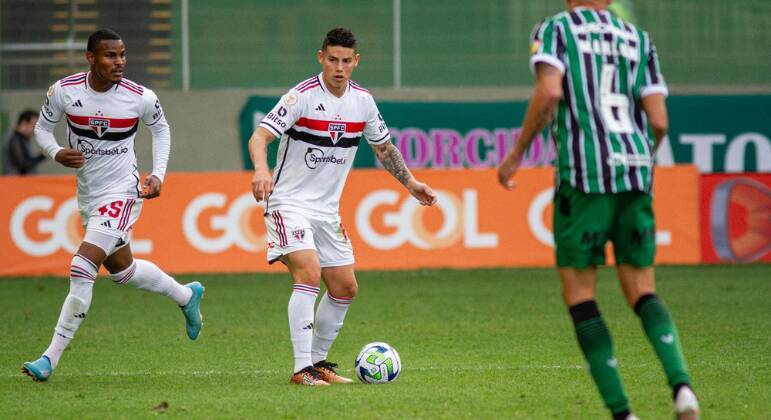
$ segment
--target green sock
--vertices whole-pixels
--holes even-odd
[[[639,298],[635,306],[635,311],[641,319],[643,328],[657,355],[667,376],[669,385],[673,388],[677,385],[690,383],[686,365],[675,326],[670,314],[666,307],[655,294],[648,294]]]
[[[590,373],[595,382],[607,408],[614,414],[621,413],[629,410],[629,403],[617,367],[617,363],[614,356],[611,338],[607,327],[599,312],[595,301],[588,301],[570,307],[570,311],[574,324],[578,342],[588,364]]]

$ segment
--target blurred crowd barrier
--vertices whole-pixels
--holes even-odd
[[[517,176],[518,187],[509,193],[497,185],[495,170],[416,170],[416,176],[434,187],[439,196],[438,205],[429,208],[420,206],[385,170],[355,168],[350,175],[341,203],[341,215],[355,252],[357,269],[385,269],[513,267],[544,267],[553,265],[552,211],[553,173],[549,168],[522,169]],[[141,216],[132,233],[132,249],[137,257],[150,259],[166,270],[176,273],[258,272],[284,270],[279,264],[267,265],[263,210],[250,193],[251,174],[247,172],[225,173],[172,173],[167,175],[162,197],[144,202]],[[74,194],[75,182],[72,176],[45,176],[33,178],[1,178],[0,186],[6,197],[0,204],[0,275],[65,275],[83,234]],[[686,165],[657,169],[655,181],[655,209],[657,217],[657,262],[665,264],[693,264],[705,261],[702,244],[705,237],[700,222],[699,190],[700,176],[695,166]],[[751,193],[732,189],[731,211],[754,211]],[[771,175],[758,178],[760,193],[767,196]],[[745,233],[729,230],[728,240]],[[767,248],[764,260],[771,261]],[[738,230],[758,228],[745,225]],[[745,246],[736,252],[744,256]]]
[[[390,130],[394,142],[411,168],[491,168],[497,165],[518,140],[521,122],[527,106],[526,101],[450,102],[424,102],[380,101],[378,106]],[[768,119],[768,111],[771,107],[771,95],[714,96],[701,95],[697,96],[671,96],[667,101],[670,124],[669,135],[660,146],[657,155],[657,165],[670,166],[674,164],[695,164],[702,173],[771,172],[771,126]],[[252,169],[246,145],[255,127],[280,99],[277,97],[251,96],[240,113],[240,130],[242,145],[242,160],[246,169]],[[548,129],[535,139],[524,159],[524,167],[550,165],[557,153]],[[378,163],[367,147],[362,147],[353,163],[357,167],[375,167]],[[275,162],[278,141],[270,147],[269,160],[272,167]]]
[[[526,101],[509,99],[485,100],[403,100],[387,97],[377,102],[394,140],[411,168],[420,169],[493,168],[518,139],[520,126],[527,105]],[[660,147],[657,158],[657,165],[696,164],[701,173],[771,172],[771,127],[767,111],[771,108],[771,95],[672,95],[667,100],[670,118],[669,136]],[[256,124],[279,100],[280,93],[269,95],[251,95],[246,91],[196,91],[190,92],[166,91],[159,94],[172,130],[172,149],[169,171],[229,171],[252,168],[244,146]],[[554,154],[554,147],[546,132],[536,140],[525,161],[527,166],[549,165]],[[149,171],[152,160],[150,132],[141,126],[137,133],[136,149],[141,170]],[[42,102],[45,91],[5,95],[16,109],[12,115],[28,107],[37,109]],[[377,163],[370,148],[363,145],[358,151],[354,165],[359,168],[376,168]],[[41,173],[72,173],[51,160],[41,165]],[[66,139],[66,124],[59,124],[56,131],[57,139]],[[269,162],[274,165],[277,141],[270,147]]]

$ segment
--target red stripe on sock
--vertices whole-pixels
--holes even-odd
[[[354,298],[337,298],[332,295],[328,293],[327,294],[328,296],[332,302],[339,304],[347,304],[345,305],[352,303],[353,299]]]

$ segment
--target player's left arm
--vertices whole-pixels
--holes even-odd
[[[405,186],[412,196],[416,198],[422,205],[430,206],[436,203],[437,197],[436,193],[427,184],[417,181],[407,167],[399,150],[389,139],[379,144],[372,144],[371,146],[376,156],[386,170],[403,185]]]
[[[142,98],[142,102],[144,109],[142,116],[142,120],[151,132],[153,141],[153,166],[151,174],[145,178],[143,185],[143,189],[140,195],[141,198],[150,199],[160,196],[162,185],[167,168],[170,151],[170,127],[166,120],[162,107],[155,93],[149,89],[145,89]]]
[[[654,150],[657,150],[662,140],[667,134],[669,124],[665,100],[665,95],[658,93],[642,96],[641,103],[655,137],[654,146]]]
[[[437,202],[437,195],[427,184],[417,181],[405,163],[403,157],[398,148],[394,146],[390,139],[390,132],[372,97],[368,96],[365,105],[368,115],[363,134],[372,148],[377,158],[388,172],[397,180],[406,187],[410,194],[418,200],[421,205],[431,206]]]
[[[549,123],[553,117],[554,109],[563,95],[562,84],[563,74],[560,69],[550,64],[539,62],[536,66],[536,76],[537,80],[535,90],[528,107],[519,137],[515,145],[498,167],[498,182],[507,189],[513,188],[514,184],[511,179],[519,168],[520,161],[534,139]]]
[[[643,82],[639,92],[640,98],[640,102],[645,113],[654,135],[654,150],[656,150],[667,133],[668,127],[668,118],[666,106],[666,98],[668,95],[668,88],[661,70],[656,48],[647,32],[643,40],[643,44],[647,51],[642,78]]]

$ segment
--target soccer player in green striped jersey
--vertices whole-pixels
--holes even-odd
[[[554,206],[554,232],[557,265],[564,299],[574,323],[576,336],[602,398],[615,419],[634,419],[617,367],[610,335],[595,300],[596,267],[605,263],[604,247],[607,241],[613,242],[618,275],[626,300],[640,318],[642,326],[660,361],[672,388],[676,416],[680,419],[693,419],[699,416],[698,402],[692,390],[675,325],[666,307],[656,295],[653,268],[655,249],[655,225],[651,197],[654,151],[668,129],[665,100],[667,88],[661,73],[655,48],[649,34],[607,12],[611,0],[567,0],[568,10],[545,19],[533,31],[530,63],[536,75],[536,87],[526,114],[518,142],[498,168],[499,183],[510,190],[522,157],[535,136],[549,124],[558,149],[557,171]]]

